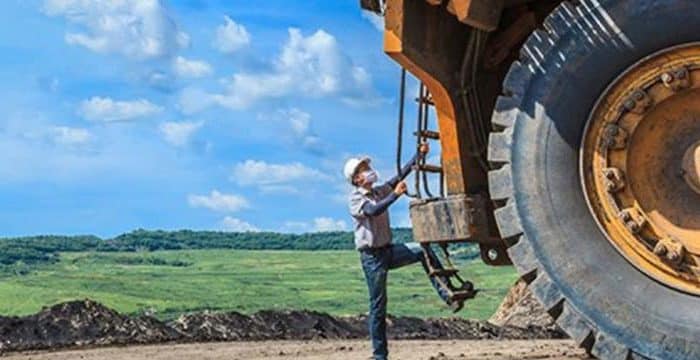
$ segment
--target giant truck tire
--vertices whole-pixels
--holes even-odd
[[[697,275],[673,273],[696,269],[694,246],[699,244],[700,194],[691,190],[692,180],[682,181],[678,147],[686,150],[683,165],[692,169],[698,164],[699,145],[689,146],[700,139],[699,90],[700,76],[694,66],[698,61],[700,34],[700,0],[582,0],[575,3],[563,2],[546,20],[542,29],[534,32],[522,48],[520,60],[513,64],[504,82],[504,95],[498,99],[492,121],[494,129],[489,140],[489,160],[493,167],[489,175],[491,197],[497,205],[496,216],[501,236],[508,242],[511,259],[539,300],[574,341],[601,359],[700,359],[700,300]],[[676,222],[684,248],[675,256],[666,260],[671,248],[645,249],[643,240],[659,247],[671,237],[653,239],[664,228],[654,221],[659,212],[615,216],[606,204],[623,209],[635,192],[644,193],[645,181],[670,189],[655,190],[634,200],[643,211],[646,201],[677,201],[686,212],[672,215],[686,217]],[[608,175],[607,194],[596,187],[600,157],[615,161],[625,158],[628,166],[660,166],[669,168],[635,170],[626,184],[617,173]],[[596,143],[595,128],[616,110],[619,123],[638,121],[639,134],[621,130]],[[661,97],[649,102],[645,94],[632,96],[636,85],[653,97]],[[685,69],[685,78],[692,81],[675,82],[673,73]],[[643,125],[665,115],[667,124]],[[618,109],[612,104],[627,95],[631,97]],[[669,193],[653,200],[643,200],[665,190]],[[672,266],[679,256],[691,264]],[[658,263],[647,255],[657,250]],[[662,132],[666,138],[650,139]],[[634,160],[639,152],[647,158]],[[586,150],[587,140],[594,144]]]

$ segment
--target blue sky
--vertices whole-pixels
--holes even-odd
[[[349,229],[351,223],[344,200],[348,190],[340,173],[345,159],[354,154],[371,154],[381,174],[391,175],[394,161],[398,67],[381,51],[382,37],[375,20],[360,11],[357,0],[320,1],[90,0],[4,0],[0,18],[0,174],[0,236],[40,234],[95,234],[108,237],[137,228],[155,229],[264,230],[291,232]],[[407,224],[407,210],[405,200],[391,211],[395,226]]]

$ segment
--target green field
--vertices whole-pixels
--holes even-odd
[[[37,266],[25,275],[0,275],[0,315],[24,315],[33,313],[45,306],[69,300],[91,298],[119,311],[132,314],[150,311],[160,318],[171,318],[185,312],[202,310],[252,312],[264,309],[308,309],[339,315],[354,315],[366,312],[366,287],[359,264],[358,254],[354,251],[255,251],[233,250],[180,250],[174,251],[115,253],[61,253],[59,262]],[[421,316],[447,316],[451,314],[441,302],[431,287],[420,265],[394,270],[389,277],[389,312],[396,315]],[[461,316],[480,319],[488,318],[517,277],[512,267],[489,267],[477,261],[460,264],[463,275],[472,280],[482,291],[476,299],[468,303]]]

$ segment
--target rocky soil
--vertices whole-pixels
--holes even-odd
[[[24,317],[0,317],[0,353],[5,352],[75,347],[138,344],[154,344],[170,342],[198,342],[285,340],[334,340],[365,339],[367,335],[366,316],[341,317],[310,311],[263,311],[248,316],[236,312],[220,313],[204,312],[184,315],[174,321],[166,322],[147,316],[131,317],[117,312],[91,300],[62,303],[45,309],[36,314]],[[518,284],[490,322],[469,320],[458,318],[436,319],[423,319],[407,317],[389,317],[388,335],[394,340],[506,340],[557,339],[566,337],[549,319],[532,312],[538,309],[527,299],[527,292],[518,289]]]
[[[491,323],[498,326],[513,327],[526,329],[532,327],[536,329],[544,329],[551,332],[562,332],[552,318],[535,298],[528,288],[525,280],[519,279],[510,290],[499,307],[489,321]]]
[[[332,359],[353,360],[368,360],[371,354],[370,343],[366,338],[361,340],[307,340],[293,341],[229,342],[143,345],[123,347],[103,347],[91,349],[69,349],[58,351],[37,351],[13,353],[2,359],[15,360],[162,360],[324,360]],[[584,351],[577,348],[571,340],[448,340],[444,341],[426,340],[398,340],[389,342],[390,355],[392,359],[409,360],[577,360],[588,359]]]

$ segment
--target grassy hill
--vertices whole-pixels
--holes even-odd
[[[242,250],[219,249],[215,250],[168,250],[153,252],[63,252],[54,261],[36,264],[25,274],[20,276],[10,273],[0,274],[0,315],[21,315],[35,312],[44,306],[67,300],[91,298],[125,313],[153,312],[159,318],[169,318],[184,312],[208,309],[225,311],[230,310],[248,313],[263,309],[310,309],[338,315],[352,315],[367,312],[367,293],[357,253],[351,250],[313,251],[295,250]],[[391,273],[389,280],[389,312],[398,315],[423,316],[446,316],[451,315],[435,294],[420,266],[411,266]],[[465,261],[460,264],[465,277],[473,280],[483,291],[476,300],[470,302],[461,316],[481,319],[488,318],[517,277],[513,269],[488,267],[477,261]]]
[[[137,230],[111,239],[102,239],[95,236],[42,236],[0,239],[0,315],[21,315],[33,313],[45,306],[74,299],[90,298],[126,313],[154,312],[158,317],[169,318],[188,311],[211,310],[250,312],[265,309],[309,309],[340,315],[351,315],[367,312],[366,287],[350,232],[337,232],[298,234],[260,233],[238,233],[182,230],[173,232]],[[474,245],[460,245],[455,249],[463,270],[463,275],[484,290],[462,315],[481,319],[489,317],[516,278],[513,268],[491,268],[474,259],[478,257],[478,248]],[[420,265],[393,272],[390,277],[390,311],[397,315],[422,316],[442,316],[450,314],[434,293]],[[410,229],[394,229],[395,242],[413,241]]]
[[[182,230],[178,231],[152,231],[139,229],[110,239],[102,239],[93,235],[75,236],[61,236],[49,235],[0,239],[0,271],[5,270],[20,272],[25,271],[25,265],[30,265],[57,262],[59,252],[82,252],[86,251],[115,252],[210,249],[271,250],[348,250],[353,248],[353,236],[351,232],[325,232],[298,234],[263,232],[226,232]],[[412,241],[411,229],[393,229],[394,241],[399,243]]]

